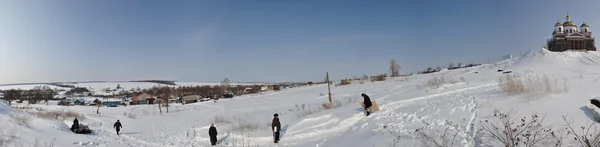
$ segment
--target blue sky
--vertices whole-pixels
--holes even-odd
[[[62,0],[53,1],[1,0],[0,8],[0,83],[71,81],[161,79],[187,81],[219,81],[226,77],[234,81],[313,81],[322,80],[326,71],[330,72],[333,79],[382,73],[387,71],[389,59],[396,59],[402,66],[402,73],[416,72],[428,67],[447,66],[450,62],[483,63],[498,61],[502,55],[511,54],[516,55],[541,48],[552,32],[554,23],[558,20],[563,21],[568,11],[578,26],[585,20],[593,33],[600,22],[594,15],[599,13],[600,1],[584,0],[567,1],[551,0],[513,0],[491,1],[469,0],[383,0],[379,1],[335,0],[280,1],[274,0],[191,0],[173,1],[151,0],[108,0],[96,1]]]

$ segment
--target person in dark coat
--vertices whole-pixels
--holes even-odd
[[[79,122],[77,118],[75,118],[73,122],[73,124],[75,127],[75,129],[79,128]]]
[[[372,103],[368,95],[367,95],[363,93],[360,95],[364,98],[364,102],[363,103],[365,107],[365,110],[367,114],[367,116],[371,114],[370,113],[368,110],[372,105]]]
[[[121,127],[122,129],[122,126],[119,120],[117,120],[117,122],[112,126],[116,129],[117,135],[121,135],[119,134]]]
[[[71,128],[71,132],[72,130],[73,132],[77,130],[79,127],[79,122],[76,117],[73,122],[73,124]]]
[[[274,137],[274,143],[278,143],[279,141],[280,133],[281,129],[281,125],[279,120],[277,112],[276,114],[275,112],[274,117],[272,121],[272,129]]]
[[[216,145],[218,132],[217,131],[216,127],[214,126],[214,122],[209,129],[209,131],[210,141],[212,146]]]

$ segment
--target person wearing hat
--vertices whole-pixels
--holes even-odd
[[[210,127],[209,130],[210,141],[212,146],[215,146],[217,142],[217,137],[218,133],[216,127],[214,126],[214,122]]]
[[[272,121],[272,129],[274,137],[274,143],[278,143],[279,142],[279,138],[281,127],[280,121],[279,120],[277,112],[276,114],[275,112],[274,117]]]
[[[363,93],[360,95],[364,98],[364,102],[363,102],[365,110],[367,114],[367,116],[371,114],[370,113],[368,110],[372,105],[372,103],[368,95],[367,95]]]
[[[122,126],[119,120],[117,120],[117,121],[113,126],[116,130],[117,135],[121,135],[119,134],[121,127],[122,129]]]

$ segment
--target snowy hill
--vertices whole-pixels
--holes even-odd
[[[395,144],[399,146],[424,146],[420,139],[411,138],[415,131],[429,125],[429,129],[449,129],[457,134],[455,146],[476,146],[482,137],[469,126],[477,127],[485,125],[484,120],[493,120],[494,112],[510,113],[515,118],[529,117],[534,111],[545,117],[543,125],[555,125],[559,127],[565,123],[560,116],[567,115],[573,119],[573,127],[578,128],[582,125],[592,123],[589,111],[585,108],[589,99],[600,96],[596,89],[600,86],[600,54],[593,52],[567,52],[557,53],[544,50],[534,50],[519,58],[474,67],[451,70],[445,70],[436,73],[394,78],[379,82],[367,81],[363,83],[356,81],[352,84],[330,88],[337,107],[324,110],[322,104],[327,102],[327,85],[317,85],[287,89],[277,92],[240,96],[235,98],[184,105],[171,105],[167,114],[164,107],[161,114],[157,105],[143,105],[123,107],[102,107],[96,115],[96,107],[75,106],[29,105],[44,111],[74,111],[86,116],[80,119],[80,123],[87,125],[96,132],[90,135],[80,135],[71,133],[66,127],[71,125],[72,118],[61,120],[52,120],[35,117],[28,127],[18,125],[11,121],[10,114],[23,113],[23,109],[12,109],[0,104],[0,124],[4,124],[3,128],[13,128],[19,131],[12,137],[3,137],[10,145],[31,144],[36,136],[57,146],[130,146],[167,147],[209,146],[208,129],[213,122],[219,131],[219,146],[255,146],[340,147],[389,146]],[[498,80],[507,75],[515,75],[525,82],[528,92],[517,95],[509,95],[499,87]],[[367,93],[378,105],[381,110],[366,117],[359,105],[361,93]],[[273,143],[270,125],[273,113],[279,113],[282,125],[282,138],[279,144]],[[118,118],[123,124],[122,135],[118,137],[111,126]],[[534,82],[545,78],[549,79],[552,92],[541,92],[546,85]],[[565,144],[578,145],[573,139],[565,139]],[[31,108],[26,111],[39,111]],[[537,146],[554,146],[546,144]]]

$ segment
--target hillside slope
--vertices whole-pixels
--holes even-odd
[[[39,119],[34,119],[32,127],[17,127],[21,133],[13,138],[25,138],[29,136],[41,136],[47,141],[54,141],[55,146],[163,146],[209,146],[208,127],[214,122],[219,132],[218,138],[220,146],[293,146],[304,147],[325,146],[329,147],[364,146],[389,146],[396,143],[401,146],[423,146],[419,139],[401,138],[396,142],[396,135],[405,136],[413,134],[415,130],[429,124],[435,128],[451,128],[458,131],[456,146],[474,146],[473,138],[478,136],[467,126],[479,126],[481,121],[493,118],[494,111],[509,112],[516,117],[530,116],[532,112],[544,113],[546,124],[563,124],[561,115],[567,115],[574,119],[574,126],[579,126],[591,122],[588,111],[584,108],[590,98],[594,98],[600,95],[595,88],[600,86],[600,54],[593,52],[570,52],[556,53],[543,50],[534,50],[522,57],[481,66],[451,70],[445,70],[436,73],[388,79],[387,81],[356,83],[331,88],[333,98],[339,107],[323,110],[321,104],[327,102],[327,85],[317,85],[288,89],[277,92],[243,96],[228,99],[184,105],[172,105],[168,113],[160,113],[157,105],[134,106],[110,108],[104,107],[100,108],[100,114],[95,114],[97,108],[75,106],[71,107],[36,105],[31,106],[48,110],[65,111],[72,110],[83,114],[87,117],[79,121],[83,124],[88,124],[96,133],[89,135],[76,135],[63,128],[71,125],[70,119],[63,121],[54,121]],[[546,77],[552,81],[553,93],[546,94],[533,92],[510,96],[502,91],[498,84],[498,79],[507,75],[497,70],[511,71],[510,75],[516,75],[525,81],[538,79]],[[379,106],[381,110],[366,117],[359,105],[360,93],[367,93]],[[282,138],[280,144],[273,144],[270,123],[274,112],[280,115],[282,126]],[[118,118],[123,124],[123,135],[117,136],[111,126]],[[20,113],[7,108],[6,114],[0,113],[2,123],[9,122],[9,113]],[[27,139],[11,139],[10,144],[26,144],[32,142]],[[439,85],[429,83],[437,78]],[[450,121],[457,126],[446,125]]]

